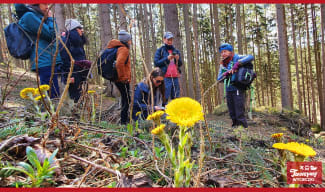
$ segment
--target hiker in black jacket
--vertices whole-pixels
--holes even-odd
[[[67,19],[65,23],[65,28],[66,26],[67,31],[62,34],[62,39],[72,56],[75,61],[72,76],[69,87],[69,92],[70,98],[74,100],[75,104],[78,101],[82,93],[82,84],[86,81],[89,70],[91,63],[90,61],[86,60],[86,56],[84,46],[87,42],[86,38],[83,31],[83,27],[77,20],[73,19]],[[66,82],[67,80],[67,76],[70,70],[71,60],[70,62],[70,57],[66,51],[66,49],[60,44],[60,52],[63,63],[62,69],[63,75],[63,81]]]

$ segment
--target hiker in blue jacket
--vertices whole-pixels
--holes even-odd
[[[165,32],[163,39],[164,45],[158,49],[157,50],[154,57],[154,65],[155,67],[159,67],[162,71],[164,75],[166,92],[165,91],[166,100],[171,99],[178,98],[180,95],[179,77],[181,72],[180,68],[182,65],[182,60],[180,56],[180,51],[173,46],[173,41],[174,37],[172,33],[170,32]]]
[[[151,80],[152,89],[154,97],[153,109],[154,111],[163,110],[164,108],[165,103],[166,99],[165,98],[165,94],[164,75],[160,68],[154,68],[147,79],[137,84],[134,95],[134,101],[133,106],[132,117],[134,121],[138,120],[139,116],[143,117],[142,118],[142,119],[146,119],[149,113],[152,112],[151,97],[150,82]],[[141,114],[136,115],[138,114],[136,113],[141,112]]]
[[[73,19],[67,19],[65,22],[65,26],[67,31],[62,34],[62,39],[72,56],[75,61],[70,83],[69,88],[69,92],[70,98],[74,100],[75,103],[77,103],[82,93],[82,83],[86,81],[89,70],[91,66],[91,61],[86,60],[86,56],[84,46],[87,42],[87,40],[84,34],[83,27],[77,20]],[[63,63],[61,71],[63,72],[63,82],[66,83],[67,81],[67,76],[70,70],[71,61],[69,56],[65,48],[60,43],[60,52]]]
[[[55,55],[56,49],[56,33],[54,27],[55,22],[52,13],[49,9],[48,4],[33,4],[29,5],[19,4],[15,4],[16,11],[17,15],[22,17],[19,20],[19,24],[31,37],[36,42],[37,36],[37,34],[43,18],[44,16],[46,18],[43,24],[38,43],[37,58],[36,57],[36,43],[35,44],[35,49],[32,51],[30,59],[32,66],[32,71],[36,71],[36,58],[39,61],[37,66],[40,79],[40,84],[47,84],[51,86],[50,96],[52,98],[57,98],[60,94],[57,75],[57,67],[54,68],[54,73],[51,85],[50,84],[50,80],[52,72],[52,63],[55,56],[56,56],[55,64],[56,66],[62,63],[61,59],[59,54]]]
[[[220,64],[219,74],[218,77],[218,81],[225,81],[226,91],[226,96],[227,104],[230,116],[232,120],[232,127],[239,126],[241,125],[246,128],[248,127],[247,122],[245,115],[245,90],[242,90],[228,83],[230,76],[234,73],[238,71],[239,67],[243,66],[249,63],[255,59],[252,55],[243,56],[233,53],[233,46],[227,43],[223,43],[219,48],[219,52],[222,60]]]

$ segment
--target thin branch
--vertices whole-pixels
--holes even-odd
[[[101,166],[89,161],[75,155],[71,154],[69,155],[70,157],[83,162],[88,164],[97,169],[101,169],[102,170],[118,176],[119,176],[123,175],[117,170],[110,169],[106,167]]]

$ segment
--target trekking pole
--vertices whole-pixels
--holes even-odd
[[[250,109],[248,113],[248,116],[250,120],[254,119],[252,117],[252,111],[253,103],[255,98],[254,97],[254,88],[252,85],[250,89],[251,90],[250,103]]]
[[[223,95],[222,104],[223,105],[226,98],[226,83],[227,79],[225,79],[224,84],[224,91]]]

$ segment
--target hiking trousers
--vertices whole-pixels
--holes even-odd
[[[42,85],[46,84],[49,85],[51,87],[51,91],[50,98],[56,98],[60,96],[60,92],[58,82],[57,72],[57,68],[55,66],[54,76],[53,74],[52,84],[50,85],[51,71],[52,66],[45,66],[47,67],[42,67],[38,69],[40,80],[40,84]]]
[[[74,101],[76,104],[81,96],[82,92],[82,86],[85,81],[86,83],[87,77],[89,70],[87,70],[83,68],[78,66],[74,66],[74,68],[73,72],[72,77],[74,77],[74,83],[71,83],[69,86],[69,92],[70,98],[74,100]]]
[[[180,88],[179,84],[178,77],[166,77],[164,78],[165,88],[165,97],[167,102],[169,98],[171,100],[179,97],[180,95]]]
[[[232,120],[233,126],[237,126],[241,125],[246,128],[248,127],[247,122],[245,115],[245,91],[243,90],[237,90],[235,91],[227,91],[226,94],[227,104],[230,116]]]
[[[116,87],[117,87],[120,92],[121,96],[122,109],[121,110],[121,124],[125,125],[126,124],[127,124],[129,120],[128,115],[129,114],[128,112],[130,101],[130,85],[129,83],[115,82]]]

